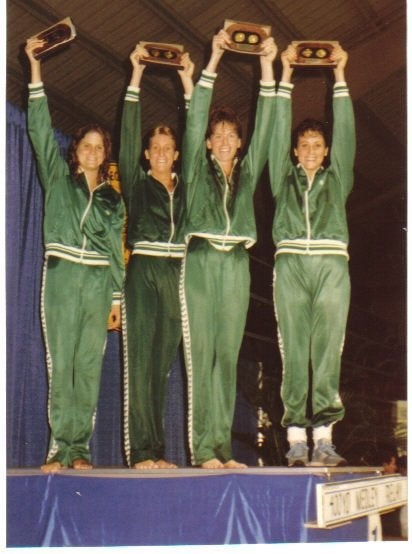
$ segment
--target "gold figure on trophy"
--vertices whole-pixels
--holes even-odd
[[[267,25],[261,25],[253,23],[235,21],[233,20],[225,20],[224,25],[224,29],[229,35],[232,43],[225,48],[236,53],[251,54],[255,54],[260,55],[262,51],[262,42],[271,35],[271,27]]]
[[[184,48],[181,44],[176,44],[141,41],[138,43],[147,51],[147,55],[142,57],[139,63],[146,65],[150,65],[167,66],[168,68],[183,69],[181,62],[182,55],[184,54]]]
[[[307,69],[316,68],[332,68],[336,67],[336,63],[330,58],[334,48],[340,44],[336,41],[292,41],[292,45],[295,46],[297,54],[297,60],[290,66],[296,68],[303,68]]]

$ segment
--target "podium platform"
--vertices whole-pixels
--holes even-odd
[[[121,468],[100,468],[87,471],[63,470],[56,474],[45,475],[38,469],[10,469],[7,473],[7,547],[105,546],[208,545],[329,542],[360,542],[370,540],[369,510],[341,523],[328,526],[327,513],[322,515],[326,522],[323,529],[319,525],[319,485],[344,485],[348,483],[371,482],[381,484],[379,468],[300,468],[270,467],[239,470],[207,470],[187,468],[182,469],[140,471]],[[334,492],[327,502],[333,513],[344,509],[348,493],[339,493]]]

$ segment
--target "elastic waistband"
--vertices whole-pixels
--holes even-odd
[[[80,248],[72,247],[57,243],[48,243],[45,248],[45,258],[52,256],[65,259],[72,262],[86,265],[109,266],[110,262],[108,257],[94,251],[87,251]]]
[[[209,233],[191,233],[186,236],[186,242],[189,242],[191,238],[197,238],[206,239],[212,246],[218,250],[223,251],[230,251],[236,246],[240,244],[244,244],[244,247],[247,249],[251,247],[255,244],[256,240],[249,236],[238,236],[230,235],[232,236],[217,235]]]
[[[349,259],[347,244],[341,241],[329,239],[313,239],[309,240],[305,239],[294,239],[290,240],[283,240],[277,243],[275,257],[282,254],[317,255],[340,255]]]
[[[141,254],[150,256],[167,257],[179,258],[183,258],[185,250],[185,245],[183,244],[141,241],[143,242],[136,242],[133,247],[132,251],[132,255]]]

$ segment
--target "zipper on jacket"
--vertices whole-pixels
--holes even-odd
[[[237,159],[234,163],[229,176],[229,179],[227,179],[225,174],[219,161],[214,157],[220,169],[224,179],[225,186],[223,200],[223,208],[226,219],[226,223],[225,238],[229,235],[231,224],[230,216],[227,209],[227,200],[229,188],[229,182],[233,174],[233,172],[237,162]],[[224,246],[226,245],[225,240],[222,245]]]
[[[223,207],[226,219],[226,221],[225,238],[229,233],[231,225],[230,217],[227,208],[227,201],[228,193],[229,189],[228,182],[225,175],[224,174],[225,183],[225,187],[223,201]],[[225,247],[225,243],[224,241],[224,245]]]
[[[81,254],[80,257],[80,261],[83,261],[84,256],[84,252],[86,251],[87,240],[87,236],[83,233],[83,226],[88,213],[90,210],[92,204],[94,192],[99,188],[104,185],[104,181],[100,185],[96,186],[94,190],[92,191],[91,191],[88,186],[89,195],[89,199],[80,221],[80,230],[83,235],[82,248]],[[87,185],[88,185],[87,177],[88,176],[84,175]]]
[[[170,256],[170,245],[172,242],[174,235],[175,231],[174,210],[174,190],[170,192],[168,191],[169,196],[170,218],[170,235],[168,241],[168,253]]]
[[[304,194],[305,202],[305,215],[306,225],[307,239],[306,252],[309,253],[310,251],[311,232],[311,228],[309,208],[309,193],[312,187],[313,182],[315,178],[315,174],[311,179],[311,181],[307,175],[306,176],[308,185],[306,189]]]

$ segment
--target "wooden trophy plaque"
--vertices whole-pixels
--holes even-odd
[[[140,41],[139,44],[144,47],[148,54],[140,59],[140,63],[144,65],[151,65],[164,66],[177,69],[183,69],[181,62],[181,58],[184,53],[184,47],[179,44],[160,43],[156,42]]]
[[[297,58],[295,62],[291,64],[291,67],[308,69],[315,68],[332,68],[336,67],[336,63],[330,57],[335,46],[340,44],[336,41],[292,41],[292,45],[296,48]]]
[[[70,17],[66,17],[66,18],[30,38],[36,38],[45,41],[44,45],[34,50],[33,54],[36,59],[40,59],[73,41],[76,36],[76,31],[74,26]]]
[[[271,26],[231,20],[224,20],[224,30],[229,34],[231,43],[224,48],[236,53],[261,55],[262,50],[262,42],[271,35]]]

